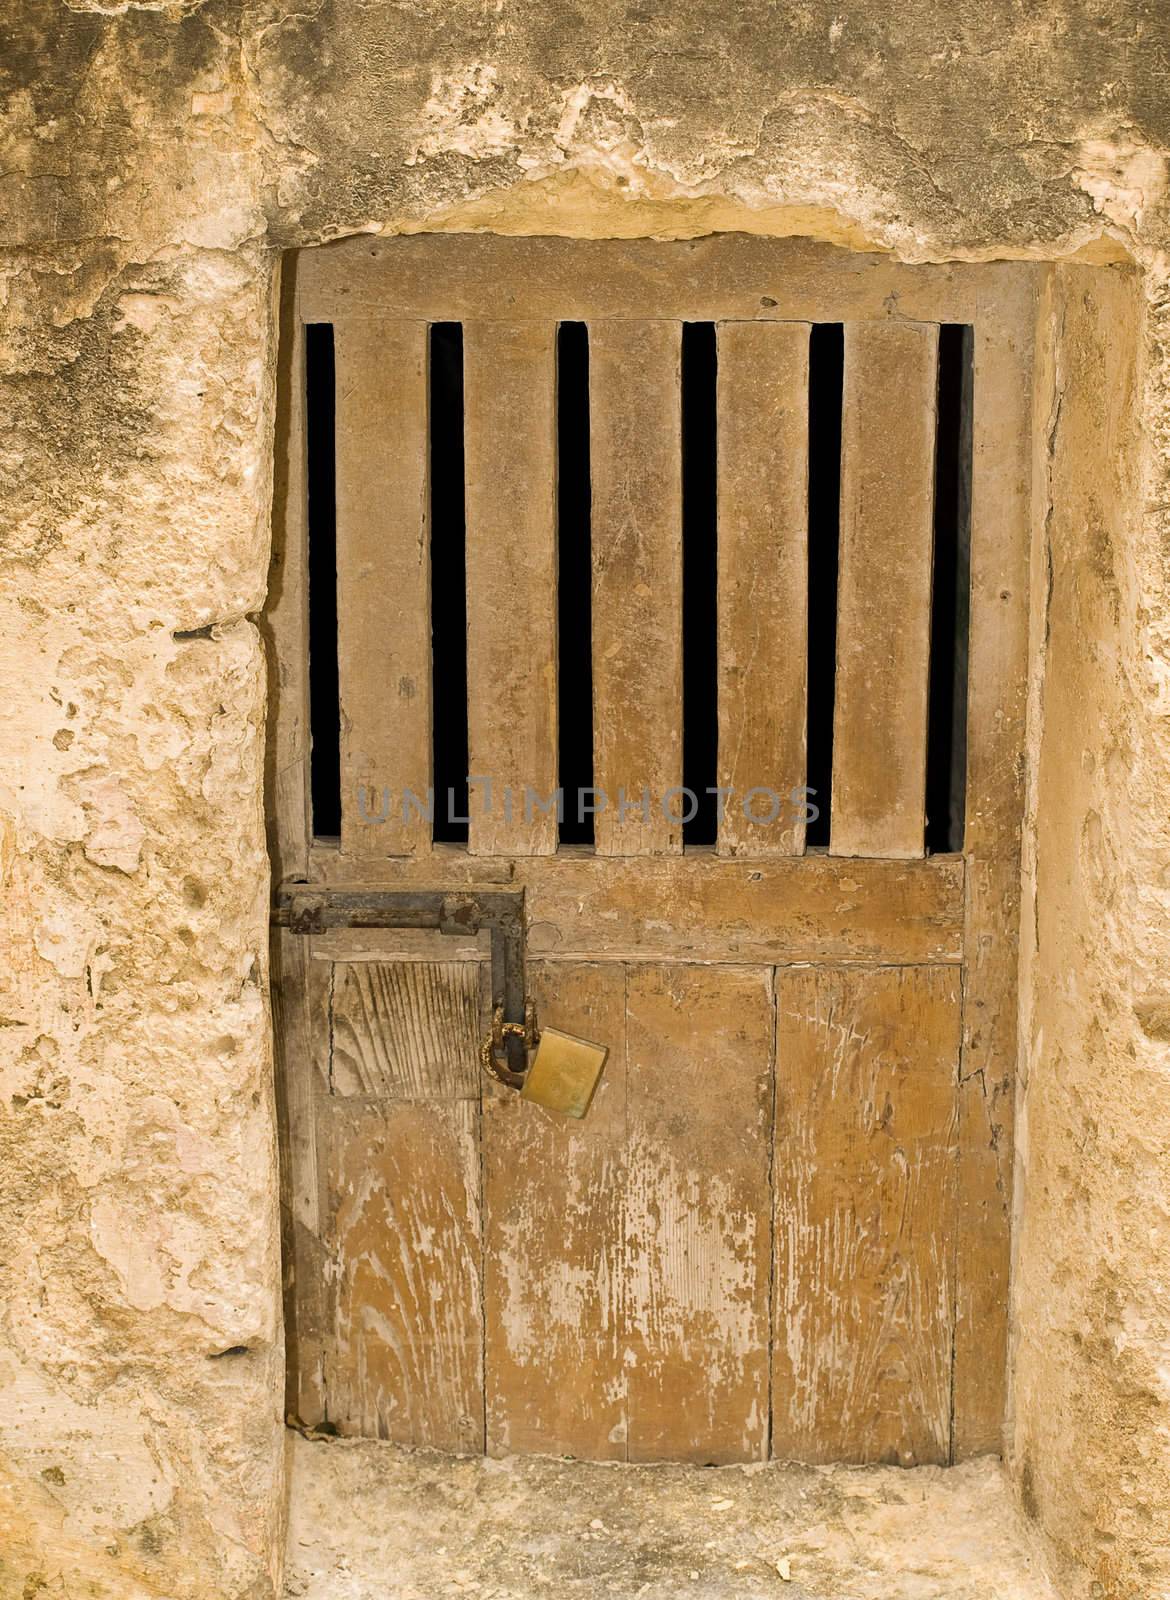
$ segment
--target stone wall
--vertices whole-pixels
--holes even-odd
[[[728,228],[808,234],[917,259],[1078,258],[1052,276],[1053,337],[1038,470],[1032,797],[1011,1455],[1025,1503],[1079,1572],[1072,1592],[1147,1597],[1170,1591],[1170,1376],[1167,1253],[1170,1248],[1170,825],[1170,612],[1165,593],[1170,323],[1167,271],[1170,18],[1157,0],[902,4],[688,0],[683,4],[321,0],[299,7],[231,0],[15,0],[0,64],[6,97],[0,166],[5,668],[0,849],[5,921],[0,1112],[0,1596],[271,1596],[279,1560],[283,1452],[261,775],[265,664],[253,618],[264,596],[272,444],[273,288],[280,250],[363,230],[440,228],[677,236]]]
[[[1093,1594],[1161,1596],[1170,1576],[1170,1300],[1165,1272],[1170,1256],[1170,1097],[1166,1092],[1170,1012],[1165,921],[1168,853],[1165,760],[1165,607],[1155,550],[1143,549],[1160,492],[1141,483],[1142,379],[1158,308],[1144,307],[1137,273],[1063,266],[1054,272],[1049,301],[1050,370],[1038,396],[1036,534],[1033,581],[1034,649],[1031,906],[1024,919],[1011,1425],[1007,1441],[1025,1507],[1088,1572]],[[1145,370],[1146,407],[1160,407],[1156,366]]]

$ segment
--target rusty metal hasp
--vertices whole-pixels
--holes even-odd
[[[485,930],[490,933],[491,959],[492,1028],[480,1047],[481,1067],[494,1080],[519,1091],[524,1099],[577,1118],[584,1117],[594,1096],[608,1052],[607,1048],[553,1028],[539,1029],[534,1004],[527,995],[525,968],[526,922],[523,889],[417,890],[349,889],[286,883],[277,892],[271,921],[297,935],[312,936],[334,929],[437,929],[440,933],[463,936]]]

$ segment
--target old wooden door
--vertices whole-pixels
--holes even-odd
[[[273,853],[279,879],[348,886],[522,885],[528,898],[530,975],[542,1021],[608,1044],[609,1064],[587,1120],[560,1119],[484,1079],[476,1055],[487,1021],[484,940],[423,931],[281,936],[276,983],[286,1175],[290,1410],[309,1425],[462,1451],[537,1451],[622,1459],[942,1462],[999,1446],[1005,1356],[1034,280],[1027,269],[907,267],[808,244],[728,237],[676,244],[434,237],[356,240],[299,256],[287,265],[274,583]],[[687,823],[686,780],[706,770],[717,815],[704,843]],[[942,763],[966,819],[928,817],[929,766]],[[586,774],[592,810],[561,823],[547,797]],[[712,676],[709,768],[688,719],[703,717],[694,659]],[[706,339],[707,420],[682,367]],[[950,579],[935,559],[942,497],[949,504]]]

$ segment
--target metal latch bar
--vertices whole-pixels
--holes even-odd
[[[347,889],[305,884],[284,884],[277,889],[271,922],[300,936],[320,935],[331,929],[437,929],[440,933],[459,936],[488,930],[491,947],[492,1011],[502,1008],[504,1021],[524,1025],[526,1014],[526,986],[525,963],[526,923],[523,889],[417,890]],[[510,1069],[522,1073],[526,1065],[524,1039],[510,1034],[504,1041]]]

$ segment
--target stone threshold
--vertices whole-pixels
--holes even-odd
[[[291,1437],[291,1497],[285,1596],[292,1600],[429,1600],[466,1594],[480,1600],[536,1600],[545,1596],[617,1596],[624,1600],[1043,1600],[1058,1600],[999,1462],[988,1457],[953,1468],[809,1467],[773,1463],[731,1467],[601,1464],[547,1457],[459,1458],[368,1441],[303,1439]]]

